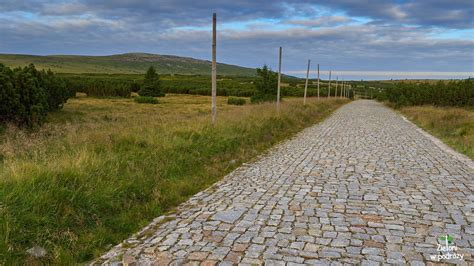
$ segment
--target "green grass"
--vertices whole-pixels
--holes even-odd
[[[134,96],[134,101],[138,103],[153,104],[158,104],[159,102],[156,98],[147,96],[136,96],[135,98]]]
[[[412,107],[404,107],[398,110],[410,120],[440,139],[447,144],[459,152],[464,154],[474,160],[474,109],[470,108],[445,107],[423,106],[414,106]]]
[[[207,61],[184,57],[136,53],[130,53],[107,56],[85,56],[63,55],[40,56],[34,55],[4,54],[0,54],[0,62],[11,67],[25,66],[33,63],[39,69],[50,69],[54,72],[59,73],[74,73],[78,74],[83,73],[136,74],[140,74],[145,73],[149,66],[154,66],[159,74],[193,74],[210,75],[211,69],[211,62]],[[218,63],[217,67],[220,75],[245,76],[255,76],[255,70],[253,69],[228,64]]]
[[[227,103],[231,105],[245,105],[246,103],[246,99],[244,98],[233,97],[229,97]]]
[[[97,99],[81,97],[69,100],[62,111],[49,115],[49,121],[38,131],[30,133],[8,126],[0,137],[0,152],[3,158],[0,163],[0,264],[44,263],[67,264],[89,261],[149,223],[152,219],[169,211],[195,193],[209,186],[242,163],[250,160],[276,143],[321,120],[347,101],[343,100],[320,100],[310,99],[309,104],[303,106],[300,99],[287,99],[282,103],[280,116],[276,115],[274,104],[235,106],[226,104],[227,97],[218,97],[218,118],[216,127],[210,126],[210,98],[205,96],[184,96],[168,95],[157,105],[137,104],[131,99]],[[40,261],[36,261],[24,252],[35,244],[48,250],[48,256]]]

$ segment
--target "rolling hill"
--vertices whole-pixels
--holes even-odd
[[[159,74],[195,74],[210,75],[211,69],[211,62],[206,60],[202,60],[186,57],[141,53],[128,53],[122,54],[103,56],[56,55],[43,56],[33,55],[11,54],[0,54],[0,63],[12,67],[25,66],[32,63],[39,69],[50,69],[55,72],[60,73],[96,73],[119,74],[129,74],[144,73],[149,66],[154,66]],[[253,76],[256,74],[255,69],[220,63],[219,62],[217,67],[219,75],[240,76]]]

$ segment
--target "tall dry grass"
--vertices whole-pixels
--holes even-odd
[[[435,136],[443,140],[447,144],[456,150],[466,155],[472,159],[474,159],[474,109],[470,108],[446,107],[422,106],[413,106],[411,107],[403,107],[400,110],[406,117]]]
[[[99,99],[83,98],[71,99],[62,110],[49,116],[49,122],[39,131],[30,133],[11,127],[6,128],[0,137],[0,264],[12,264],[34,260],[26,256],[25,250],[35,245],[43,246],[48,252],[48,256],[40,262],[66,264],[87,261],[128,236],[157,216],[167,212],[190,196],[207,187],[242,163],[249,160],[274,144],[321,120],[347,101],[343,100],[324,100],[317,102],[312,98],[306,106],[301,105],[301,99],[285,99],[282,104],[281,114],[277,117],[274,104],[235,106],[226,104],[227,97],[218,97],[218,121],[215,127],[210,126],[210,99],[205,96],[181,96],[171,95],[159,100],[161,104],[145,105],[136,103],[131,99]]]

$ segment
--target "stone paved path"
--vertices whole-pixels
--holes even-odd
[[[430,255],[443,254],[437,251],[439,237],[450,234],[459,253],[464,255],[463,260],[449,260],[455,263],[474,264],[474,169],[471,160],[459,157],[437,145],[416,127],[391,110],[373,101],[359,100],[342,107],[323,123],[304,130],[294,138],[279,145],[253,163],[242,166],[209,189],[197,194],[179,208],[177,214],[171,217],[160,217],[139,233],[100,258],[97,263],[114,264],[118,262],[163,265],[170,264],[213,265],[219,262],[223,265],[240,264],[296,265],[301,264],[360,264],[376,265],[388,263],[422,265],[434,260]]]

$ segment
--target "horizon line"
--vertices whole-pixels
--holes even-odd
[[[366,70],[368,71],[360,70],[356,71],[350,70],[331,70],[333,81],[338,75],[340,79],[342,78],[349,78],[354,79],[355,77],[359,77],[363,79],[373,79],[377,78],[392,79],[466,79],[474,76],[474,72],[464,71],[396,71],[376,71]],[[286,71],[283,73],[300,76],[298,75],[306,76],[306,70],[293,70],[289,71]],[[320,70],[320,74],[329,75],[329,70]],[[313,71],[312,70],[314,76],[314,69]]]

